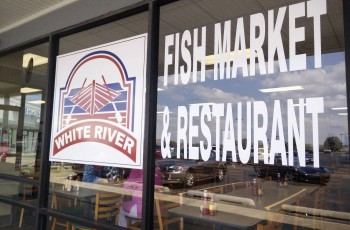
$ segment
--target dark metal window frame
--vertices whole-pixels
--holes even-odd
[[[177,1],[175,0],[147,0],[90,20],[55,32],[15,46],[1,51],[0,57],[34,46],[47,42],[49,42],[49,55],[47,92],[46,94],[47,106],[44,119],[45,127],[43,131],[44,136],[42,153],[48,153],[50,146],[51,122],[53,102],[53,93],[55,78],[56,58],[58,54],[60,38],[83,31],[99,26],[144,12],[148,11],[148,29],[147,78],[147,83],[146,87],[147,91],[146,100],[145,128],[144,153],[153,153],[155,149],[156,131],[155,133],[157,98],[158,72],[159,25],[160,17],[159,13],[161,5],[165,5]],[[36,229],[47,229],[47,217],[52,216],[66,219],[72,222],[99,229],[125,229],[117,226],[113,227],[107,225],[101,224],[79,217],[71,216],[48,208],[49,184],[49,176],[50,164],[48,154],[41,154],[41,161],[40,176],[39,180],[32,180],[4,174],[0,174],[0,179],[10,180],[40,186],[38,206],[29,205],[0,195],[0,202],[31,210],[37,211],[36,222]],[[142,229],[153,229],[154,178],[155,164],[155,159],[154,154],[144,154],[143,165],[145,174],[144,183],[149,186],[144,186],[143,195]],[[343,0],[345,53],[346,69],[347,107],[350,108],[350,1]],[[348,116],[348,130],[350,130],[350,116]]]

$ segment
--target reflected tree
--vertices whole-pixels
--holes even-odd
[[[333,137],[327,137],[325,141],[324,142],[324,149],[328,149],[332,151],[332,152],[339,151],[341,149],[342,145],[342,144],[339,138],[335,136],[331,136]]]
[[[313,152],[313,145],[311,144],[306,144],[305,146],[305,150],[308,152]]]

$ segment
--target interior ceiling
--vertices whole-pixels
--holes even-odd
[[[18,0],[0,0],[0,33],[6,30],[9,30],[24,23],[44,15],[48,14],[53,11],[57,10],[62,7],[77,1],[78,0],[32,0],[28,1]]]
[[[249,33],[249,16],[259,12],[263,13],[267,22],[267,14],[268,10],[275,9],[275,16],[279,7],[286,6],[299,2],[306,2],[299,0],[282,0],[278,1],[254,0],[221,0],[219,5],[218,1],[206,0],[183,0],[162,7],[161,9],[159,58],[160,64],[160,75],[164,53],[164,39],[165,35],[181,32],[187,29],[191,31],[202,26],[207,26],[207,54],[213,53],[213,32],[208,30],[212,29],[215,23],[221,22],[232,19],[231,41],[232,39],[231,47],[233,50],[234,44],[236,19],[239,17],[244,17],[245,23],[245,31]],[[59,53],[62,54],[105,43],[147,32],[148,13],[146,12],[129,17],[122,20],[69,36],[61,39]],[[15,0],[2,0],[0,3],[0,28],[8,27],[17,23],[59,8],[60,4],[68,4],[75,0],[33,0],[29,1]],[[322,53],[326,53],[340,51],[344,50],[343,36],[344,38],[343,23],[342,0],[327,0],[327,15],[322,17]],[[286,53],[288,50],[288,13],[286,13],[282,30],[282,38],[284,42]],[[300,52],[309,54],[313,53],[313,42],[302,42],[298,47]],[[42,45],[29,50],[41,56],[47,56],[47,45]],[[298,19],[297,24],[299,23],[312,28],[312,20],[307,20],[305,16],[305,19]],[[33,69],[39,74],[44,75],[48,69],[37,67]],[[307,31],[305,41],[313,41],[313,33]],[[4,80],[4,76],[0,76],[0,83]],[[0,60],[0,68],[5,63]],[[247,35],[245,40],[250,41]],[[266,46],[262,47],[266,50]]]

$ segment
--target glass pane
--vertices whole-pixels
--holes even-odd
[[[17,229],[21,228],[26,229],[34,229],[35,225],[35,215],[36,215],[35,211],[25,209],[9,205],[10,204],[1,203],[0,201],[0,229]]]
[[[0,147],[1,162],[0,167],[0,173],[22,176],[33,179],[38,179],[39,175],[40,165],[42,123],[42,116],[45,106],[45,94],[47,79],[47,71],[48,49],[47,44],[42,44],[0,58]]]
[[[50,207],[61,212],[95,221],[112,226],[127,226],[127,222],[131,218],[130,223],[141,224],[142,198],[142,187],[143,175],[142,170],[131,169],[130,166],[116,167],[110,164],[111,161],[101,149],[95,147],[95,152],[98,156],[101,162],[106,162],[102,165],[90,161],[83,148],[79,149],[79,154],[87,156],[83,158],[86,164],[79,164],[72,160],[57,162],[51,161],[50,185],[50,196],[52,201]],[[69,36],[65,37],[60,40],[60,48],[59,53],[67,56],[69,52],[79,51],[83,49],[105,44],[111,42],[142,34],[147,32],[147,13],[142,13],[137,15],[112,23]],[[80,102],[70,103],[69,111],[83,111],[83,106]],[[70,114],[66,116],[65,125],[78,124],[76,117]],[[59,221],[64,223],[67,221],[52,218],[50,226],[55,227]],[[126,103],[121,103],[109,108],[117,110]],[[95,82],[105,85],[107,83],[99,82],[103,78],[108,79],[109,76],[104,75]],[[84,88],[84,82],[80,82],[79,87]],[[104,69],[99,66],[95,66],[96,70]],[[123,98],[126,98],[125,92],[121,92]],[[119,56],[116,50],[114,55]],[[107,89],[108,93],[113,90]],[[86,82],[86,86],[91,83]],[[115,154],[121,154],[115,151]],[[127,214],[130,218],[126,217]]]
[[[0,181],[3,186],[0,189],[0,194],[5,197],[10,198],[17,201],[21,201],[29,203],[31,205],[35,205],[37,204],[38,196],[38,186],[30,184],[15,182],[17,181],[12,181],[1,179]]]
[[[38,201],[38,187],[34,185],[20,183],[13,181],[4,180],[0,180],[1,187],[0,188],[0,195],[15,200],[22,202],[28,205],[36,206]],[[0,229],[10,229],[4,226],[17,226],[15,227],[21,226],[25,227],[32,226],[33,228],[35,221],[35,214],[32,210],[28,210],[24,208],[19,208],[8,205],[0,202]]]
[[[347,107],[342,1],[319,1],[317,6],[315,2],[295,1],[206,1],[181,1],[161,7],[158,100],[157,138],[159,146],[156,163],[162,174],[162,186],[169,187],[169,192],[155,192],[156,202],[160,202],[160,210],[156,205],[155,215],[167,215],[166,219],[175,221],[178,227],[183,220],[186,229],[194,227],[205,229],[221,228],[225,229],[242,228],[310,227],[315,229],[347,226],[349,221],[340,217],[336,220],[328,214],[334,210],[339,216],[348,213],[350,206],[345,204],[347,200],[349,168]]]
[[[11,212],[12,206],[7,204],[3,203],[0,202],[0,228],[4,228],[4,229],[9,227],[10,225],[11,227]]]

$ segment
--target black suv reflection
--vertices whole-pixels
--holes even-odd
[[[218,162],[215,160],[216,154],[214,150],[211,151],[209,161],[198,160],[194,160],[176,159],[176,148],[172,152],[172,158],[168,159],[161,159],[156,162],[157,166],[161,169],[162,175],[162,179],[163,184],[182,184],[188,187],[192,187],[196,182],[204,180],[216,179],[219,181],[223,181],[226,173],[226,166],[223,162]]]
[[[271,177],[272,179],[276,179],[279,172],[281,177],[281,178],[289,181],[290,182],[303,182],[324,185],[328,183],[330,178],[330,173],[328,169],[324,167],[315,168],[312,166],[301,167],[299,166],[284,166],[278,163],[274,165],[255,166],[255,171],[257,176],[262,178],[267,177]]]

